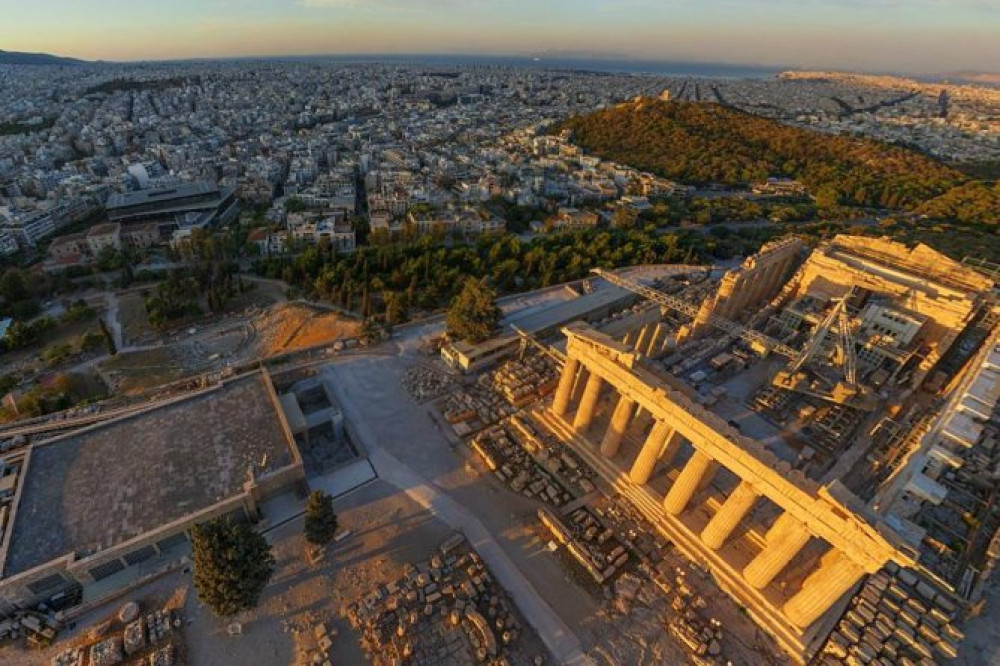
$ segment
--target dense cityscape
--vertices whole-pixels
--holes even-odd
[[[69,666],[207,664],[991,664],[1000,654],[996,625],[1000,406],[1000,88],[984,82],[802,70],[743,78],[631,73],[442,58],[268,58],[126,63],[50,60],[26,65],[0,54],[0,663]]]

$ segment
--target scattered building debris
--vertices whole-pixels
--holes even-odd
[[[869,578],[857,594],[822,648],[819,664],[884,663],[909,665],[938,663],[942,659],[954,658],[964,634],[953,625],[958,608],[951,595],[925,576],[913,570],[888,567]]]
[[[380,587],[360,601],[350,605],[347,612],[353,626],[362,635],[362,646],[374,666],[405,663],[421,666],[455,666],[478,663],[495,666],[519,664],[543,664],[547,660],[543,655],[526,653],[521,636],[531,630],[520,617],[516,608],[496,583],[480,557],[461,534],[444,543],[431,559],[413,566],[403,578]]]
[[[593,472],[579,462],[575,454],[566,449],[553,448],[542,444],[534,427],[527,420],[515,415],[498,425],[481,432],[469,441],[469,445],[482,459],[499,480],[516,492],[530,498],[538,499],[553,506],[560,507],[593,490],[594,486],[591,480]]]
[[[401,381],[403,388],[418,402],[424,402],[439,397],[452,390],[455,382],[451,376],[443,372],[422,366],[416,366],[407,370]]]
[[[554,391],[558,378],[558,369],[550,356],[535,353],[527,355],[522,358],[509,360],[502,364],[493,374],[492,380],[494,389],[504,397],[512,406],[520,408]]]

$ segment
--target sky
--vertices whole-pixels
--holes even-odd
[[[921,73],[1000,70],[1000,0],[0,0],[0,50],[43,52],[103,60],[154,60],[205,57],[338,54],[457,54],[530,55],[572,52],[598,53],[640,59],[730,63],[786,67]]]

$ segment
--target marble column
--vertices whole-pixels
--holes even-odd
[[[671,515],[678,515],[682,513],[697,490],[705,475],[711,471],[714,461],[707,455],[696,449],[676,480],[669,490],[664,500],[664,510]]]
[[[832,551],[824,557],[819,567],[805,579],[799,592],[785,604],[783,609],[790,622],[804,630],[816,621],[863,577],[865,571],[841,551]]]
[[[636,402],[623,394],[619,399],[604,437],[602,441],[600,450],[603,455],[610,458],[617,454],[626,430],[632,417]]]
[[[591,371],[573,423],[574,430],[579,434],[584,434],[591,424],[593,420],[596,407],[603,384],[603,380],[594,372]]]
[[[645,355],[649,340],[653,332],[653,324],[646,324],[640,331],[635,344],[635,351]]]
[[[578,360],[568,357],[565,361],[552,405],[552,410],[555,415],[559,417],[564,417],[568,411],[569,406],[577,373],[580,365]]]
[[[629,473],[630,480],[637,485],[644,485],[650,478],[667,439],[672,429],[663,422],[657,421],[647,437]]]
[[[682,435],[665,423],[657,421],[647,438],[629,473],[630,480],[637,485],[643,485],[647,483],[652,475],[658,462],[662,461],[665,465],[669,465],[679,451],[684,440]]]
[[[653,324],[653,331],[647,344],[643,351],[646,356],[652,358],[658,354],[661,342],[661,338],[663,327],[661,323],[657,322]]]
[[[720,548],[736,528],[741,520],[751,511],[761,494],[750,484],[743,479],[725,501],[701,533],[701,537],[704,543],[714,550]]]
[[[743,575],[747,582],[756,589],[765,589],[801,550],[808,542],[811,536],[805,526],[789,514],[783,513],[767,533],[765,548],[744,568]]]

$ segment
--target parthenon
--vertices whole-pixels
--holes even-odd
[[[883,524],[867,521],[872,518],[842,486],[823,487],[794,470],[750,438],[739,435],[733,427],[698,405],[683,388],[643,367],[629,347],[580,323],[564,329],[568,338],[567,357],[551,409],[567,433],[581,441],[599,444],[598,454],[620,468],[631,484],[644,489],[658,465],[671,482],[664,497],[656,497],[667,534],[680,534],[689,548],[731,581],[731,592],[761,614],[783,615],[798,630],[806,630],[867,573],[877,572],[888,561],[909,567],[915,560],[898,536]],[[799,589],[787,599],[771,586],[773,582],[813,540],[829,548]],[[769,526],[755,525],[763,535],[761,547],[747,562],[723,548],[740,525],[755,515],[768,515]],[[736,478],[727,496],[716,502],[698,502],[710,479],[724,470]],[[598,401],[606,391],[614,405],[607,424],[598,429],[595,422]],[[642,445],[635,455],[625,455],[620,446],[628,430],[642,431]]]
[[[843,636],[834,629],[852,598],[872,580],[926,580],[946,606],[948,596],[960,597],[958,573],[929,566],[934,522],[912,521],[924,500],[938,507],[948,488],[914,471],[906,456],[931,465],[944,454],[921,454],[920,438],[934,418],[948,418],[949,407],[932,396],[964,375],[974,349],[992,350],[999,311],[992,302],[992,280],[921,245],[911,250],[891,241],[840,236],[806,254],[806,246],[795,238],[772,244],[727,273],[697,307],[656,289],[601,271],[600,275],[649,299],[655,307],[631,317],[632,325],[575,322],[563,328],[565,361],[550,407],[533,412],[536,419],[584,459],[689,559],[710,571],[716,582],[789,652],[807,658]],[[987,557],[984,545],[975,557]]]

